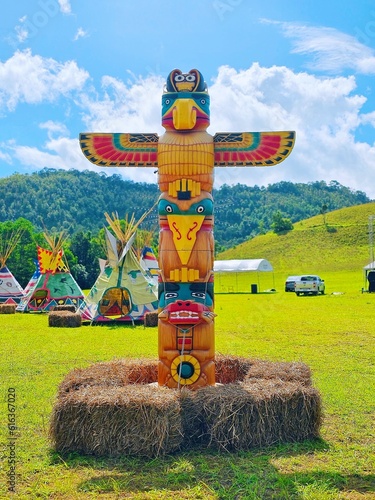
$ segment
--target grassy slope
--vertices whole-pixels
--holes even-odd
[[[375,203],[361,205],[342,209],[326,214],[327,229],[321,215],[296,223],[293,230],[283,235],[278,235],[271,233],[257,237],[222,253],[216,257],[222,259],[265,258],[271,262],[276,272],[283,272],[287,274],[297,274],[308,272],[355,271],[362,269],[364,265],[368,264],[370,256],[369,252],[368,217],[375,214]]]

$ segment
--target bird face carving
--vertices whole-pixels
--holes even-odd
[[[179,70],[173,70],[168,77],[164,93],[162,97],[162,126],[168,130],[176,130],[180,131],[197,130],[205,130],[209,125],[209,96],[207,92],[207,87],[199,70],[192,70],[188,73],[183,73]]]

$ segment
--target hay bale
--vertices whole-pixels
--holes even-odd
[[[269,380],[274,379],[287,382],[297,382],[307,386],[311,386],[311,370],[306,364],[299,362],[274,362],[262,360],[253,360],[245,377],[244,380],[261,379]]]
[[[51,311],[48,316],[48,326],[53,327],[80,327],[82,324],[82,319],[80,314],[71,312],[66,310],[60,311]]]
[[[16,312],[16,304],[0,304],[0,314],[15,314]]]
[[[318,437],[322,419],[321,399],[318,391],[309,385],[311,377],[310,369],[301,363],[279,363],[228,356],[217,356],[217,377],[222,383],[192,391],[185,387],[180,390],[157,386],[157,360],[119,360],[91,365],[87,368],[74,370],[68,374],[60,385],[57,399],[51,419],[50,436],[57,450],[62,453],[75,452],[106,456],[117,456],[126,454],[152,457],[170,453],[178,449],[186,450],[198,446],[229,452],[267,446],[279,443],[297,442]]]
[[[158,362],[155,360],[140,359],[136,360],[116,360],[108,362],[97,363],[82,369],[78,368],[73,370],[64,378],[59,387],[59,396],[65,396],[67,393],[76,391],[82,388],[98,386],[111,387],[123,387],[129,384],[138,384],[143,385],[157,382],[157,372]]]
[[[76,307],[72,304],[64,304],[62,305],[58,305],[54,306],[52,310],[55,311],[65,311],[76,312]]]
[[[185,396],[182,407],[185,414],[183,418],[184,434],[191,437],[190,443],[194,445],[202,445],[219,450],[231,452],[272,445],[277,443],[296,442],[318,437],[322,417],[320,395],[315,389],[295,383],[272,380],[259,380],[244,384],[231,384],[213,387],[206,387]]]
[[[156,312],[149,312],[145,314],[144,319],[144,326],[147,327],[154,327],[158,326],[158,313]]]
[[[245,378],[253,363],[253,361],[249,359],[242,357],[227,355],[222,355],[220,354],[215,356],[215,377],[217,383],[227,384],[241,381]]]
[[[50,436],[55,449],[60,453],[76,452],[101,456],[115,457],[125,455],[131,455],[153,457],[173,452],[180,448],[183,437],[181,430],[181,419],[179,399],[179,392],[155,386],[140,386],[130,385],[123,387],[89,387],[70,393],[65,397],[59,399],[53,410],[50,429]]]

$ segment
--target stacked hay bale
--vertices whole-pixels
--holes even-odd
[[[157,327],[158,325],[158,313],[156,312],[149,312],[145,314],[144,319],[144,326],[147,327]]]
[[[48,313],[48,326],[53,327],[80,327],[82,324],[82,319],[80,314],[75,312],[71,312],[70,310],[54,310]]]
[[[15,314],[16,312],[16,304],[8,304],[2,303],[4,304],[0,304],[0,314]]]
[[[204,387],[195,391],[168,389],[157,385],[157,360],[119,360],[108,363],[99,363],[85,369],[73,370],[61,383],[51,421],[50,434],[54,447],[61,453],[76,451],[81,453],[107,456],[132,455],[152,457],[194,447],[204,447],[228,451],[246,450],[278,443],[295,442],[318,437],[322,419],[321,400],[318,391],[311,386],[311,373],[308,367],[302,363],[275,363],[230,356],[218,356],[216,362],[218,385]]]

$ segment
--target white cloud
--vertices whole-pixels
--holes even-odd
[[[81,27],[79,27],[77,31],[75,36],[74,36],[73,40],[76,41],[80,38],[84,38],[88,36],[88,32],[86,31]]]
[[[335,180],[354,189],[365,191],[370,197],[375,197],[375,187],[373,183],[375,172],[375,145],[356,140],[356,134],[361,126],[375,127],[375,111],[363,113],[362,109],[367,99],[357,92],[355,76],[317,77],[306,72],[296,73],[285,67],[274,66],[267,69],[255,63],[247,69],[239,71],[227,66],[220,67],[216,78],[209,87],[211,99],[211,125],[208,132],[213,135],[217,132],[250,131],[295,130],[297,135],[295,148],[287,159],[276,167],[238,168],[217,168],[215,186],[236,183],[266,185],[281,181],[306,182]],[[81,107],[83,124],[81,131],[106,132],[155,132],[160,135],[165,131],[161,126],[161,98],[164,79],[158,76],[136,78],[130,75],[127,82],[108,76],[103,77],[101,90],[74,94],[74,105]],[[43,167],[89,169],[100,171],[81,154],[77,139],[71,139],[65,125],[60,121],[52,119],[39,125],[47,131],[47,140],[42,149],[13,144],[12,154],[21,164],[38,169]],[[153,168],[104,168],[108,175],[119,173],[124,177],[135,181],[156,182],[156,176]],[[49,94],[46,90],[40,97],[49,100]]]
[[[355,132],[362,122],[361,109],[366,100],[363,96],[355,94],[356,84],[354,76],[344,77],[319,78],[307,73],[296,73],[285,67],[263,68],[254,63],[248,70],[238,72],[228,67],[219,68],[218,77],[210,88],[211,102],[211,122],[216,131],[240,131],[295,130],[297,135],[295,148],[289,157],[278,166],[267,168],[236,168],[216,169],[217,186],[225,182],[232,184],[236,182],[265,185],[283,180],[295,182],[308,182],[318,180],[336,180],[343,184],[375,196],[372,180],[375,174],[375,148],[371,144],[355,142]],[[374,116],[370,114],[368,121],[374,120]]]
[[[56,99],[61,95],[66,95],[73,91],[81,90],[88,77],[88,73],[84,70],[80,69],[75,61],[68,61],[64,63],[60,63],[51,58],[44,58],[38,55],[32,55],[31,51],[29,49],[22,51],[16,51],[12,57],[3,63],[0,62],[0,110],[6,108],[12,112],[20,102],[25,102],[29,104],[40,103],[44,101],[52,101]]]
[[[150,76],[145,79],[132,77],[127,83],[109,76],[103,76],[102,81],[103,98],[94,98],[89,95],[83,95],[81,103],[84,109],[84,120],[87,130],[103,132],[117,131],[148,132],[162,132],[161,121],[161,97],[164,81],[160,76]]]
[[[70,0],[58,0],[58,1],[60,8],[61,12],[65,14],[70,14],[71,12],[71,7]]]
[[[292,52],[304,55],[312,55],[313,59],[308,66],[310,69],[322,71],[335,72],[340,72],[345,69],[350,69],[362,74],[375,74],[375,51],[368,46],[361,43],[357,38],[330,27],[323,27],[309,26],[298,23],[263,20],[262,22],[278,24],[280,25],[285,36],[292,39],[293,47]]]

